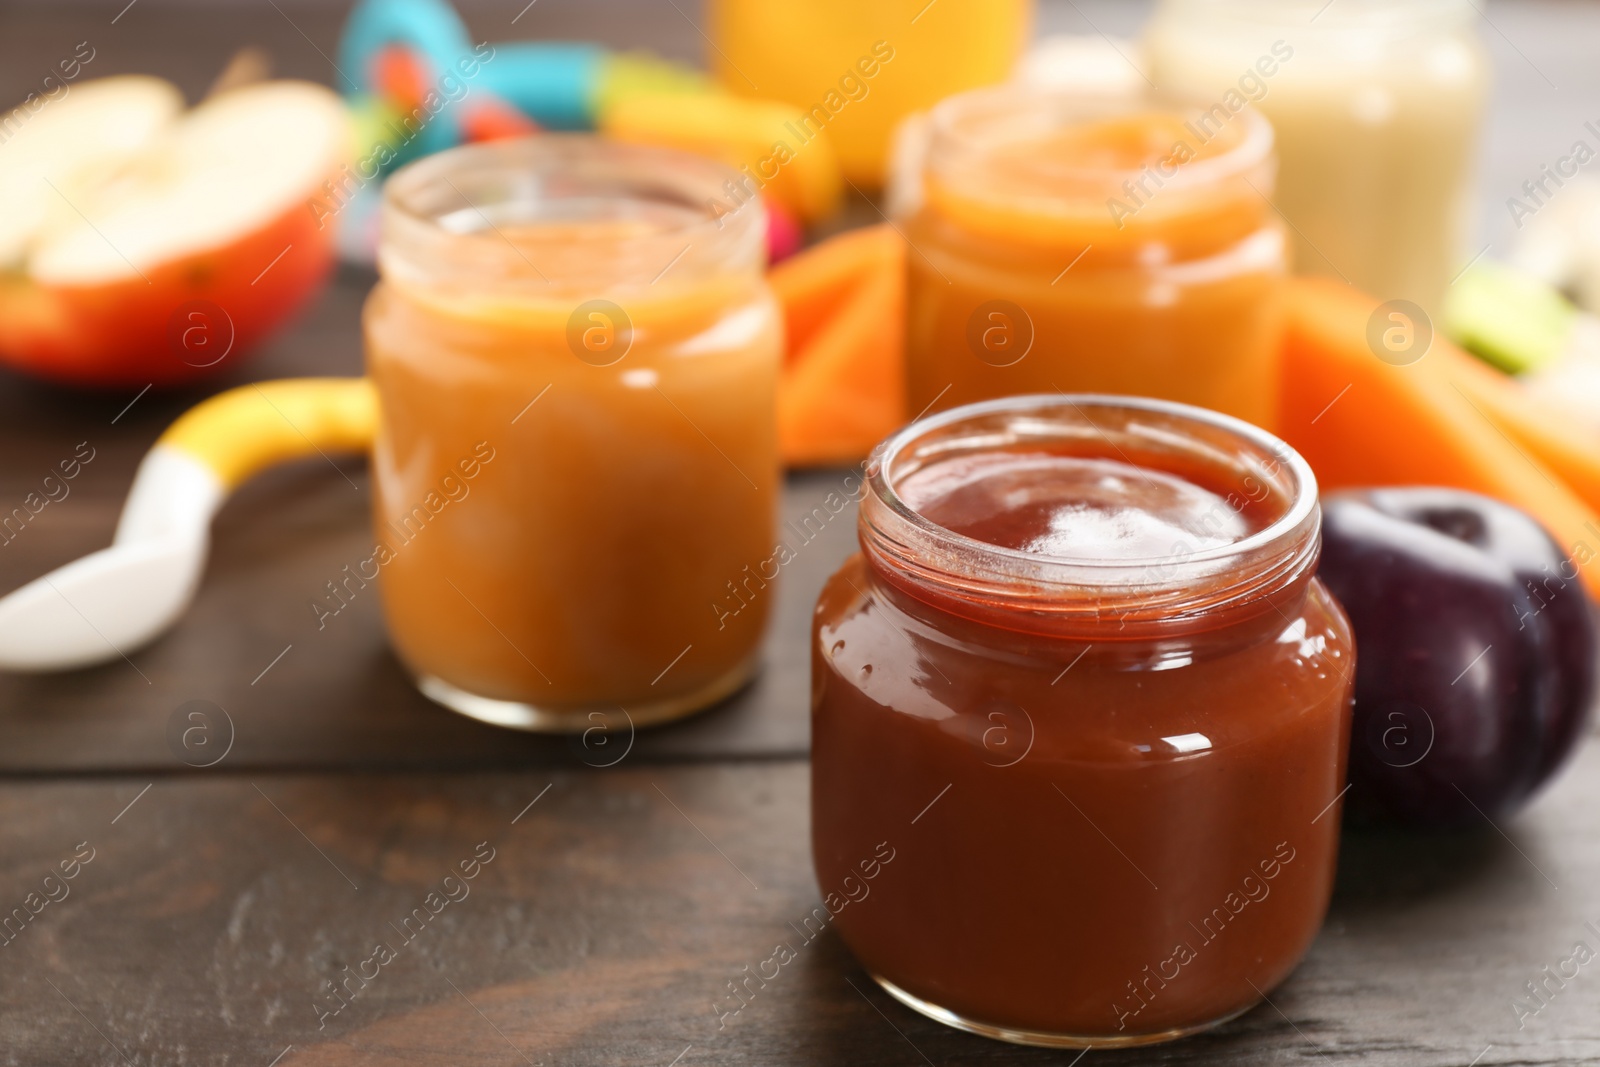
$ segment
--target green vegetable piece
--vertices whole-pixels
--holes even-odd
[[[1552,361],[1566,346],[1577,312],[1561,293],[1536,278],[1497,261],[1482,260],[1469,267],[1449,289],[1444,310],[1445,331],[1457,343],[1483,360],[1511,374],[1528,373]]]

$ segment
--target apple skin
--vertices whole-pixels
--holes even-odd
[[[39,378],[80,386],[133,387],[174,385],[205,377],[248,357],[260,342],[282,326],[320,291],[336,259],[333,226],[320,223],[306,202],[296,202],[266,225],[223,246],[184,256],[121,280],[90,286],[44,285],[22,274],[0,275],[0,363]],[[228,321],[216,319],[219,307]]]

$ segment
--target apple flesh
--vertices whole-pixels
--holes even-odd
[[[15,167],[0,150],[0,188],[28,189],[30,212],[0,227],[0,359],[33,375],[65,382],[106,386],[168,385],[195,378],[237,360],[316,293],[334,263],[333,232],[310,206],[349,151],[345,109],[334,93],[309,83],[269,82],[226,92],[181,115],[169,106],[171,98],[141,84],[139,102],[129,100],[128,88],[90,82],[34,114],[17,138],[30,137],[34,145]],[[130,112],[142,119],[145,133],[86,160],[79,143],[83,132],[125,120]],[[79,137],[62,137],[65,127],[77,130]]]
[[[54,220],[71,212],[67,201],[81,201],[98,181],[146,149],[177,119],[184,109],[182,94],[167,81],[147,76],[119,76],[80,83],[32,113],[21,106],[0,118],[0,202],[7,206],[0,214],[0,269],[13,272],[24,266],[31,238]]]

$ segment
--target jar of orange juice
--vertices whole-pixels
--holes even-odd
[[[929,113],[913,188],[899,191],[900,227],[908,240],[908,410],[925,412],[1008,395],[1069,392],[1145,395],[1207,407],[1268,427],[1274,423],[1280,296],[1286,269],[1284,232],[1270,202],[1275,164],[1271,126],[1248,107],[1220,117],[1193,103],[1156,95],[1100,97],[1005,86],[953,97]]]
[[[454,149],[398,171],[385,187],[379,284],[364,309],[368,370],[378,392],[381,424],[373,454],[378,568],[387,623],[400,658],[428,696],[465,714],[506,726],[581,731],[622,712],[638,725],[690,713],[730,694],[751,676],[772,595],[764,586],[726,606],[751,564],[771,554],[779,478],[773,398],[781,352],[781,319],[764,277],[764,219],[759,201],[720,204],[732,172],[713,162],[668,150],[556,135]]]
[[[712,45],[706,61],[726,89],[737,94],[778,99],[799,109],[792,127],[798,152],[817,132],[825,132],[837,152],[847,179],[871,187],[882,183],[893,129],[902,118],[931,106],[953,93],[1006,80],[1032,30],[1034,0],[739,0],[710,0],[707,13]]]

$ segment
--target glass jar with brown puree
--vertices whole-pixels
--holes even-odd
[[[824,586],[813,622],[813,849],[818,880],[839,933],[874,979],[906,1004],[951,1025],[1024,1044],[1109,1046],[1167,1040],[1243,1013],[1286,977],[1308,949],[1326,913],[1334,872],[1354,667],[1350,625],[1314,573],[1320,546],[1316,484],[1308,465],[1282,442],[1238,419],[1175,403],[1119,396],[1018,397],[962,407],[911,425],[879,447],[870,464],[860,515],[860,551]],[[893,865],[874,866],[870,896],[850,892],[884,849],[894,849]]]
[[[379,263],[382,279],[364,309],[368,367],[382,414],[373,456],[376,552],[387,625],[399,656],[429,696],[461,712],[502,725],[548,730],[588,730],[663,720],[704,708],[743,684],[754,668],[771,597],[719,612],[733,582],[772,549],[779,478],[773,398],[781,353],[781,315],[765,279],[765,220],[760,201],[726,202],[731,169],[688,154],[579,136],[546,135],[451,150],[404,168],[386,186]]]

